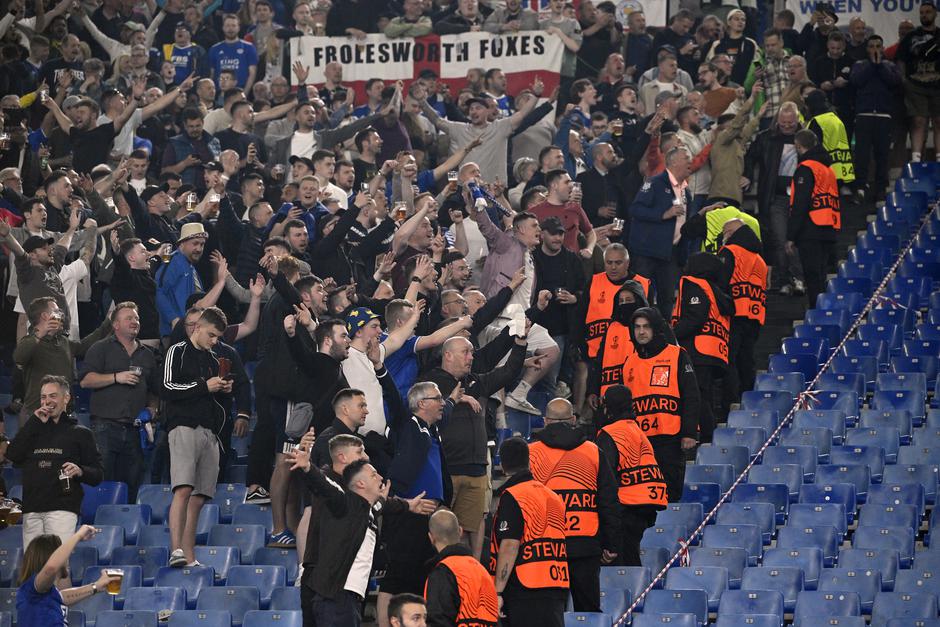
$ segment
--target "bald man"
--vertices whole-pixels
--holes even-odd
[[[566,536],[571,592],[575,612],[600,612],[600,595],[599,574],[601,564],[610,564],[617,558],[620,544],[620,511],[617,494],[617,485],[612,469],[605,456],[595,444],[586,440],[584,434],[578,427],[571,403],[564,398],[555,398],[546,405],[545,428],[533,436],[537,440],[529,448],[530,466],[533,477],[551,489],[565,501],[567,515]]]
[[[487,571],[461,541],[462,530],[455,514],[448,509],[439,509],[429,519],[429,539],[437,551],[425,588],[425,597],[427,601],[427,627],[451,627],[455,625],[496,625],[498,618],[498,603],[494,581]]]

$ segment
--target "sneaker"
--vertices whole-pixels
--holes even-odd
[[[296,547],[296,539],[293,533],[288,530],[285,530],[272,536],[267,544],[267,548],[292,548]]]
[[[567,384],[563,381],[558,381],[556,385],[555,392],[555,396],[559,398],[570,398],[572,394],[571,390]]]
[[[199,567],[203,566],[198,560],[194,560],[193,562],[186,564],[186,567],[189,568]]]
[[[174,568],[181,568],[187,566],[187,561],[182,549],[175,549],[171,554],[169,558],[168,566]]]
[[[793,279],[792,285],[793,289],[793,294],[798,295],[805,295],[806,291],[804,281],[797,279]]]
[[[794,291],[792,284],[786,284],[779,288],[779,292],[781,295],[788,296],[792,295]]]
[[[508,393],[505,398],[505,404],[507,408],[513,409],[533,415],[541,415],[538,409],[525,399],[520,399]]]
[[[271,503],[271,498],[269,492],[264,488],[260,486],[247,494],[245,502],[249,504],[264,505]]]

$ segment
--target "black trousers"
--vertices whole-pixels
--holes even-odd
[[[729,346],[729,364],[727,379],[725,399],[727,404],[739,402],[742,392],[752,390],[754,386],[756,375],[754,352],[761,326],[757,321],[739,317],[732,317],[731,324]]]
[[[699,430],[699,442],[704,443],[710,443],[716,426],[715,407],[715,388],[718,382],[724,378],[724,370],[720,367],[708,365],[695,365],[694,367],[700,395]]]
[[[650,279],[654,287],[656,296],[656,305],[666,322],[670,324],[675,298],[675,292],[679,277],[678,247],[674,246],[669,260],[665,260],[639,255],[632,258],[631,268],[633,272]]]
[[[869,164],[873,157],[875,164],[875,173],[873,190],[882,193],[887,185],[892,135],[893,119],[889,117],[881,117],[866,115],[858,115],[855,122],[855,150],[854,159],[856,179],[856,186],[861,189],[869,184]]]
[[[276,440],[278,429],[277,425],[274,421],[270,406],[270,397],[267,392],[267,387],[260,378],[256,378],[255,391],[255,406],[257,417],[257,424],[252,436],[252,441],[248,452],[247,485],[258,485],[269,488],[275,456]]]
[[[679,502],[682,495],[686,462],[685,453],[681,447],[681,440],[679,435],[673,436],[652,436],[649,440],[654,450],[655,457],[666,482],[668,502]]]
[[[599,581],[600,563],[600,556],[568,557],[570,592],[572,597],[574,612],[600,612],[600,585]]]
[[[303,627],[317,627],[317,623],[314,615],[313,604],[315,593],[308,582],[312,581],[314,569],[313,564],[305,568],[301,580],[301,606],[303,622]]]
[[[805,279],[806,293],[810,308],[815,307],[817,296],[825,291],[825,282],[826,278],[828,249],[834,245],[832,242],[803,238],[796,242]]]
[[[502,627],[564,627],[564,614],[567,600],[566,595],[555,598],[542,595],[529,595],[523,594],[503,596],[503,612],[505,616],[500,623]]]
[[[641,538],[645,530],[655,524],[657,507],[650,505],[621,506],[621,518],[622,538],[621,551],[617,561],[617,565],[630,566],[642,566],[639,551]],[[635,597],[641,591],[631,591]]]

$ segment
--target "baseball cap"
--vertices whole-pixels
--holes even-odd
[[[26,253],[30,253],[38,249],[51,245],[55,242],[54,238],[48,237],[47,239],[40,236],[29,236],[22,245],[23,249]]]
[[[292,165],[299,162],[304,164],[308,169],[312,171],[315,169],[312,160],[306,157],[294,155],[289,158],[289,163]]]
[[[176,25],[175,30],[185,30],[191,33],[192,35],[192,30],[190,26],[184,21],[181,21]]]
[[[204,167],[205,171],[214,171],[223,172],[224,170],[223,166],[217,161],[211,161],[206,163]]]
[[[347,331],[352,338],[358,331],[372,320],[377,319],[381,319],[381,317],[368,308],[364,307],[359,307],[354,309],[347,315],[346,320]]]
[[[65,109],[71,108],[77,105],[83,99],[79,96],[75,95],[72,95],[65,98],[62,105],[62,108]]]
[[[562,234],[566,231],[559,217],[551,216],[544,219],[541,223],[541,229],[551,234]]]
[[[145,203],[149,202],[149,200],[159,193],[164,192],[163,188],[155,185],[152,185],[145,187],[140,196],[141,200]]]
[[[468,108],[473,104],[478,104],[486,108],[490,107],[488,103],[485,99],[479,97],[475,97],[468,98],[465,102]]]

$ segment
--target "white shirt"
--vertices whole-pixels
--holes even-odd
[[[204,122],[204,129],[206,133],[214,134],[225,129],[230,127],[233,121],[231,115],[222,108],[211,110],[205,117]]]
[[[343,589],[358,594],[361,598],[365,598],[369,579],[371,575],[376,538],[377,525],[374,514],[370,508],[369,521],[364,538],[357,552],[346,579]]]
[[[295,131],[291,137],[290,152],[289,156],[298,156],[312,158],[313,154],[316,149],[316,144],[315,133],[312,131],[307,132]]]
[[[342,362],[343,373],[350,387],[364,391],[369,411],[364,426],[359,429],[360,436],[375,431],[384,435],[386,432],[387,426],[381,386],[375,374],[374,366],[365,353],[354,347],[350,347],[348,358]],[[385,348],[383,344],[380,348],[382,359],[385,360]]]
[[[70,318],[70,325],[69,334],[71,338],[76,339],[80,338],[79,323],[79,315],[77,307],[77,291],[79,286],[79,282],[89,276],[88,266],[80,259],[76,260],[63,266],[59,273],[63,286],[64,295],[68,306]]]
[[[330,182],[328,182],[325,186],[321,187],[321,194],[325,197],[330,197],[338,201],[341,208],[344,209],[348,209],[348,196],[346,192],[336,185]]]
[[[127,157],[133,150],[133,141],[134,135],[137,129],[143,122],[141,109],[137,108],[115,137],[113,142],[112,153]],[[101,114],[97,122],[99,126],[113,121],[105,114]],[[132,103],[126,106],[134,106]]]

